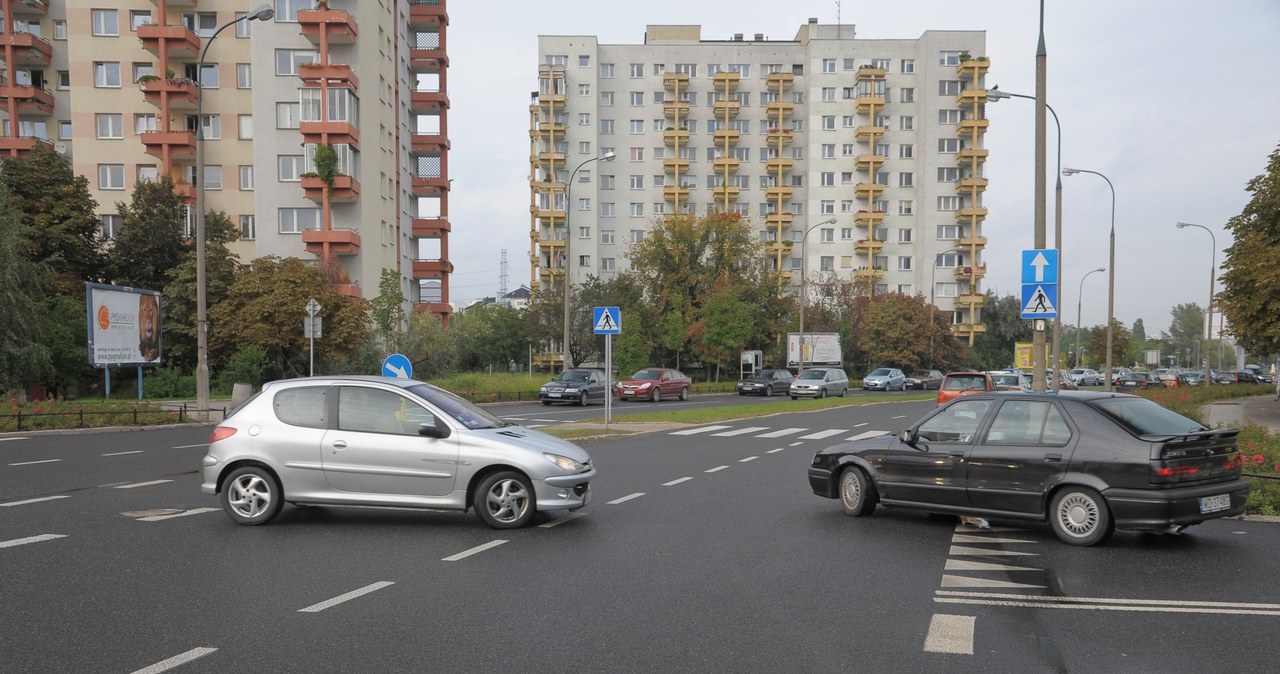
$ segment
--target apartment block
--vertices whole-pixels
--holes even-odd
[[[752,223],[764,245],[761,265],[780,272],[784,292],[797,292],[803,274],[811,289],[823,277],[865,283],[869,292],[920,294],[953,315],[954,333],[970,341],[985,329],[981,322],[985,207],[985,74],[989,68],[983,31],[927,31],[915,39],[856,40],[854,25],[824,25],[811,18],[790,41],[734,35],[722,40],[704,40],[698,25],[649,25],[642,44],[603,45],[593,36],[539,36],[537,86],[530,105],[530,286],[544,292],[596,276],[607,279],[627,268],[627,249],[670,213],[736,212]]]
[[[108,240],[121,224],[116,203],[127,202],[135,183],[168,174],[191,206],[196,206],[197,160],[203,165],[204,210],[225,212],[240,228],[241,240],[231,245],[243,262],[267,255],[302,258],[322,267],[340,292],[351,297],[376,297],[382,269],[399,271],[402,291],[414,309],[449,317],[448,110],[445,0],[272,0],[268,19],[241,0],[0,0],[4,65],[0,78],[0,155],[19,156],[42,144],[70,157],[77,173],[87,176]],[[316,174],[315,153],[322,145],[334,148],[337,172],[331,184]]]

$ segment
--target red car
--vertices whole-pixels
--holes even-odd
[[[677,370],[668,368],[647,368],[638,371],[629,378],[618,382],[614,388],[614,395],[619,400],[631,400],[646,399],[657,403],[664,397],[677,397],[681,400],[687,400],[692,386],[691,379]]]

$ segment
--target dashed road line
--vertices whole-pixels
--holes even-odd
[[[798,446],[804,444],[803,442],[794,442],[789,445],[789,446],[793,446],[791,447]]]
[[[0,548],[16,547],[22,545],[65,538],[67,535],[53,534],[43,534],[24,538],[5,541],[0,541]]]
[[[203,447],[207,447],[210,443],[201,443],[197,444],[185,445],[179,446],[175,446],[171,449],[181,449]]]
[[[607,505],[613,505],[623,503],[640,497],[646,494],[642,492],[636,492],[619,498],[612,501],[607,502]]]
[[[132,450],[128,451],[109,453],[99,455],[105,457],[114,456],[118,456],[132,454],[143,453],[143,450]]]
[[[974,628],[976,620],[975,616],[936,614],[932,616],[924,647],[925,652],[961,654],[973,655]]]
[[[709,469],[703,472],[709,473],[713,473],[721,471],[729,468],[731,466],[722,465],[717,467]]]
[[[57,462],[61,462],[63,459],[48,459],[46,460],[42,460],[23,462],[13,463],[7,464],[10,466],[22,466],[39,464]]]
[[[297,610],[300,612],[317,613],[331,607],[384,588],[394,584],[392,581],[380,581],[322,602]]]
[[[549,529],[569,521],[585,516],[587,513],[579,511],[580,512],[571,512],[552,521],[537,526],[540,528]]]
[[[783,451],[786,448],[774,448],[776,449],[769,450],[765,453],[771,454],[776,453]]]
[[[906,415],[897,415],[899,416],[894,416],[890,418],[894,420],[906,418]]]
[[[442,561],[458,561],[465,558],[496,547],[509,542],[504,539],[497,539],[488,543],[468,549],[450,556],[443,558]]]
[[[672,432],[671,435],[679,435],[686,436],[732,428],[730,426],[724,425],[710,425],[707,426]]]
[[[114,486],[117,489],[129,489],[173,482],[173,480],[167,479],[161,479],[144,482]]]
[[[695,479],[692,477],[683,477],[665,483],[661,486],[672,486],[688,481]]]
[[[131,674],[158,674],[169,670],[219,650],[217,648],[209,647],[198,647],[149,666],[135,671]]]
[[[60,499],[69,498],[71,497],[67,495],[56,495],[52,496],[42,497],[4,503],[0,503],[0,507],[7,507],[23,505]]]
[[[151,522],[160,521],[186,516],[218,511],[218,508],[198,508],[174,514],[159,515],[140,518],[137,521]]]
[[[750,456],[739,460],[739,463],[744,463],[752,461],[757,459],[759,457],[755,456]]]
[[[854,428],[858,428],[863,427],[869,425],[869,422],[863,422],[854,425]]]

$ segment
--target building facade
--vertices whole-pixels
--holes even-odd
[[[272,0],[273,16],[263,21],[241,0],[0,0],[4,65],[0,87],[0,156],[21,155],[42,144],[70,157],[76,172],[87,177],[108,239],[121,224],[116,203],[128,201],[135,183],[168,174],[191,205],[196,206],[197,142],[202,146],[205,212],[224,211],[240,229],[241,239],[230,245],[243,263],[262,256],[298,257],[321,266],[340,292],[352,297],[375,297],[383,269],[396,269],[402,277],[401,290],[415,309],[449,317],[448,112],[445,1]],[[319,176],[314,160],[318,148],[333,148],[334,175]]]
[[[984,235],[985,89],[985,33],[981,31],[927,31],[917,39],[857,40],[852,25],[822,25],[812,18],[792,40],[743,39],[703,40],[699,26],[650,25],[640,45],[603,45],[592,36],[539,36],[538,86],[530,105],[531,287],[544,292],[561,287],[567,272],[573,284],[593,274],[606,280],[627,268],[627,248],[669,213],[736,212],[753,223],[764,246],[763,266],[780,271],[785,292],[798,292],[801,279],[836,278],[867,284],[868,291],[920,294],[953,315],[954,333],[970,342],[986,328],[981,322]]]

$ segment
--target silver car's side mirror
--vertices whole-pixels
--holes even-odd
[[[452,434],[450,428],[446,425],[437,425],[432,421],[423,421],[418,426],[418,433],[420,436],[429,437],[440,439],[449,437]]]

